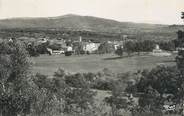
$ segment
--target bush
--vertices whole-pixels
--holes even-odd
[[[77,87],[78,88],[82,87],[83,84],[85,80],[82,74],[78,73],[76,74],[70,75],[66,75],[65,78],[65,83],[68,85],[72,87]]]
[[[158,112],[158,113],[161,112],[162,106],[163,108],[164,103],[169,101],[171,103],[177,104],[181,102],[181,98],[183,98],[183,78],[180,73],[176,67],[159,66],[149,71],[144,71],[141,73],[142,75],[141,79],[139,80],[137,84],[132,86],[129,91],[131,92],[135,90],[136,91],[139,93],[141,93],[139,96],[139,106],[143,108],[143,109],[147,108],[146,111],[153,112],[153,113]],[[169,94],[173,96],[171,99],[169,96],[165,96]]]
[[[30,56],[36,57],[40,55],[36,48],[36,46],[30,45],[29,45],[26,50],[27,50]]]
[[[83,54],[81,55],[85,54],[85,52],[83,49],[81,52],[80,50],[80,54]]]
[[[83,75],[86,81],[90,82],[94,82],[97,78],[97,75],[94,73],[90,73],[92,72],[88,73],[83,73]]]
[[[72,55],[72,51],[66,51],[65,54],[65,56],[71,56]]]
[[[115,54],[120,56],[121,58],[123,56],[123,52],[124,52],[122,47],[119,47],[115,52]]]
[[[92,86],[93,89],[104,90],[112,90],[112,87],[113,85],[111,80],[108,81],[106,80],[97,79],[99,80],[96,80]]]
[[[50,49],[55,50],[60,50],[61,49],[61,45],[59,44],[55,44],[57,43],[53,44],[52,44],[48,46]]]

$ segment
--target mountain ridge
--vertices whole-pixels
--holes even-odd
[[[102,19],[107,20],[115,21],[121,23],[128,23],[141,24],[156,25],[170,25],[168,24],[158,24],[154,23],[156,24],[152,23],[141,23],[130,21],[121,21],[113,19],[98,17],[88,15],[84,15],[72,14],[66,14],[64,15],[55,16],[49,17],[16,17],[8,18],[0,19],[0,21],[9,20],[14,20],[21,19],[25,20],[29,19],[27,20],[32,19],[55,19],[67,17],[79,16],[80,17],[89,17]]]
[[[110,19],[101,18],[92,16],[83,16],[72,14],[67,14],[65,15],[53,17],[30,17],[16,18],[4,19],[0,20],[0,28],[72,28],[82,30],[89,30],[94,31],[94,30],[103,32],[103,29],[108,30],[113,32],[116,30],[114,29],[120,30],[124,28],[133,28],[137,27],[144,28],[154,28],[155,25],[157,27],[162,26],[160,27],[169,25],[153,24],[142,23],[126,22],[122,22]]]
[[[17,18],[0,20],[0,30],[6,29],[10,30],[13,29],[17,30],[18,29],[25,30],[29,29],[34,30],[47,30],[47,32],[49,32],[49,30],[55,31],[53,30],[58,31],[67,30],[70,34],[70,32],[83,31],[87,31],[87,34],[88,32],[90,37],[90,32],[94,32],[97,34],[103,34],[101,33],[107,34],[107,33],[111,35],[112,34],[120,35],[124,34],[128,35],[132,35],[136,36],[136,38],[147,40],[147,39],[152,40],[172,40],[177,38],[176,32],[179,30],[184,30],[184,26],[182,25],[168,25],[154,24],[140,23],[126,22],[122,22],[110,19],[101,18],[92,16],[83,16],[72,14],[69,14],[60,16],[52,17],[45,17]],[[5,33],[8,32],[7,30]]]

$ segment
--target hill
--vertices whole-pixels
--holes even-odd
[[[82,16],[70,14],[67,15],[60,16],[56,17],[38,18],[16,18],[0,20],[0,29],[25,28],[30,28],[49,29],[60,29],[65,28],[70,30],[79,31],[87,31],[103,33],[103,32],[112,33],[113,33],[134,34],[147,36],[145,35],[149,34],[147,35],[154,37],[151,39],[155,39],[154,35],[160,36],[156,38],[158,38],[162,39],[163,38],[170,39],[175,38],[176,34],[175,35],[176,31],[183,28],[183,26],[172,26],[168,25],[152,24],[137,23],[127,22],[121,22],[113,20],[95,17],[89,16]]]
[[[127,22],[120,22],[113,20],[106,19],[89,16],[82,16],[70,14],[68,15],[60,16],[56,17],[38,18],[17,18],[0,20],[0,28],[49,28],[47,29],[56,28],[69,28],[79,30],[95,31],[106,32],[115,32],[122,31],[128,28],[129,29],[151,29],[163,27],[165,27],[168,25],[162,25],[146,24],[142,24]]]

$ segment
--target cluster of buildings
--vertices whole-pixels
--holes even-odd
[[[83,39],[80,35],[79,39],[75,40],[66,40],[61,38],[57,39],[50,39],[46,37],[39,38],[23,37],[18,38],[18,40],[22,41],[28,45],[30,45],[34,44],[35,46],[47,43],[49,44],[47,47],[47,51],[51,54],[49,55],[54,55],[65,54],[65,52],[70,52],[73,54],[90,54],[97,53],[98,50],[100,45],[104,44],[98,41],[90,40]],[[111,47],[114,51],[118,49],[119,47],[123,48],[125,42],[130,41],[132,41],[126,38],[128,37],[123,37],[125,38],[120,41],[106,41],[107,44],[111,46]],[[151,55],[156,56],[169,56],[172,54],[168,52],[161,49],[160,48],[157,44],[151,53]]]
[[[79,39],[74,41],[70,40],[58,39],[39,38],[35,39],[36,38],[20,37],[21,38],[17,38],[22,41],[28,45],[30,44],[39,45],[46,43],[50,44],[47,46],[47,50],[51,55],[58,54],[64,54],[66,52],[71,52],[75,54],[76,53],[78,52],[76,51],[82,51],[86,53],[95,53],[98,49],[101,43],[96,41],[96,42],[88,40],[82,40],[82,37],[79,37]]]
[[[21,41],[22,41],[28,45],[32,45],[36,46],[44,44],[47,44],[47,50],[50,54],[51,55],[63,54],[67,52],[71,52],[73,54],[80,54],[81,51],[82,53],[83,54],[88,53],[90,54],[97,53],[98,50],[100,45],[104,44],[104,42],[100,42],[95,40],[84,39],[80,36],[78,39],[74,40],[69,39],[67,40],[62,38],[50,39],[46,37],[35,38],[27,37],[22,37],[16,38]],[[123,37],[123,39],[119,41],[105,41],[105,43],[106,43],[112,47],[112,49],[117,50],[119,46],[120,47],[123,47],[124,42],[127,41],[127,36]]]
[[[82,51],[82,54],[86,54],[84,53],[90,54],[97,53],[98,50],[100,45],[102,44],[101,42],[92,40],[87,40],[83,39],[80,35],[79,39],[73,41],[71,40],[67,40],[61,39],[57,40],[53,39],[55,40],[41,39],[40,38],[39,43],[44,43],[48,41],[49,41],[49,44],[52,45],[56,44],[62,47],[59,48],[61,49],[54,49],[47,47],[49,48],[47,48],[51,55],[52,54],[64,54],[66,52],[72,52],[74,54],[81,54]],[[108,44],[112,46],[114,50],[118,49],[119,46],[123,47],[123,45],[124,41],[107,41],[107,45]]]
[[[71,43],[73,44],[71,45],[75,54],[76,53],[83,51],[81,52],[88,53],[95,53],[98,49],[101,43],[96,41],[86,40],[82,40],[82,37],[79,37],[79,40],[77,40]]]

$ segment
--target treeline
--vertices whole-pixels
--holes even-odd
[[[51,47],[55,48],[55,45],[51,45],[53,46],[49,45],[49,42],[44,43],[40,44],[35,44],[34,42],[31,44],[25,44],[26,48],[26,50],[27,50],[29,55],[33,57],[36,57],[40,55],[41,54],[49,54],[48,50],[46,49],[49,47],[53,48]],[[57,45],[56,47],[58,47]]]
[[[128,92],[135,93],[139,93],[139,107],[140,107],[142,111],[147,112],[153,112],[151,113],[162,115],[166,113],[167,114],[171,114],[169,113],[176,114],[182,114],[183,116],[183,103],[182,101],[184,96],[183,95],[183,75],[180,71],[179,72],[177,67],[169,67],[163,66],[159,66],[149,71],[144,71],[142,72],[140,80],[134,85],[127,88],[126,91]],[[171,110],[168,108],[164,109],[163,105],[164,106],[171,106],[174,108]]]
[[[160,49],[167,51],[172,51],[176,50],[175,43],[175,41],[165,41],[157,42],[149,40],[145,40],[143,41],[128,41],[124,43],[124,45],[117,47],[119,48],[115,51],[115,55],[116,54],[120,56],[123,56],[123,54],[125,51],[128,55],[129,57],[132,53],[136,53],[134,52],[138,53],[139,56],[140,52],[152,52],[156,45],[159,45]]]
[[[144,41],[130,41],[123,43],[125,44],[121,46],[120,45],[116,51],[115,48],[113,44],[108,44],[110,43],[106,42],[101,43],[97,51],[93,52],[96,54],[101,54],[114,53],[120,56],[123,56],[124,53],[127,53],[129,57],[132,53],[137,53],[139,56],[141,52],[152,52],[155,48],[156,44],[159,45],[160,49],[167,51],[172,51],[176,50],[175,43],[174,41],[162,42],[158,42],[147,40]],[[25,46],[27,46],[27,50],[31,57],[32,56],[39,56],[41,54],[48,54],[47,48],[50,48],[54,50],[58,50],[61,49],[61,46],[57,44],[49,44],[49,42],[48,42],[41,44],[35,44],[34,42],[31,44]],[[83,51],[82,46],[83,45],[79,45],[79,46],[74,48],[74,49],[76,52],[76,54],[80,54],[81,55],[86,53],[90,54],[87,52]]]
[[[167,51],[172,51],[176,50],[176,47],[174,47],[178,44],[174,41],[164,41],[158,42],[147,40],[143,40],[145,41],[128,41],[123,43],[125,44],[120,45],[117,50],[115,50],[115,46],[111,43],[106,42],[102,42],[98,48],[99,49],[93,52],[93,53],[97,54],[101,54],[114,53],[120,56],[123,56],[125,52],[126,54],[127,52],[128,56],[131,56],[131,54],[136,53],[137,53],[139,56],[141,52],[152,52],[156,45],[156,44],[159,45],[160,49]],[[53,50],[58,50],[62,49],[61,45],[57,44],[58,43],[50,44],[50,42],[48,41],[45,43],[38,43],[34,42],[30,43],[25,42],[26,49],[28,52],[30,56],[36,57],[40,55],[41,54],[49,54],[47,48],[49,48]],[[85,52],[82,45],[79,45],[74,48],[75,52],[75,54],[81,54],[79,55],[85,54],[89,54],[89,52]],[[72,44],[72,42],[66,41],[67,46]],[[1,41],[0,46],[3,46],[4,43],[3,44]],[[71,53],[70,54],[71,56]]]
[[[172,51],[176,50],[177,45],[175,41],[176,40],[171,40],[173,41],[169,41],[163,42],[164,41],[158,42],[158,44],[160,47],[160,49],[168,51]]]
[[[24,44],[24,46],[26,50],[29,55],[29,56],[36,57],[37,57],[42,54],[48,54],[47,48],[50,47],[52,48],[53,47],[54,49],[55,45],[49,45],[49,42],[45,42],[47,43],[37,44],[33,44],[35,43],[29,44]],[[2,42],[1,44],[0,42],[0,51],[4,51],[2,50],[6,48],[4,48],[6,44],[6,42]]]
[[[31,37],[36,38],[43,37],[47,37],[51,39],[63,38],[64,39],[74,39],[74,40],[80,36],[84,37],[88,39],[92,38],[97,40],[98,41],[103,41],[109,39],[107,40],[121,39],[123,34],[116,33],[100,32],[95,32],[83,30],[74,30],[65,28],[55,29],[44,29],[26,28],[24,29],[17,28],[13,29],[1,29],[0,32],[0,36],[3,38],[14,37],[18,38],[19,37],[25,36],[26,37]],[[133,35],[129,36],[132,37],[132,36]]]

